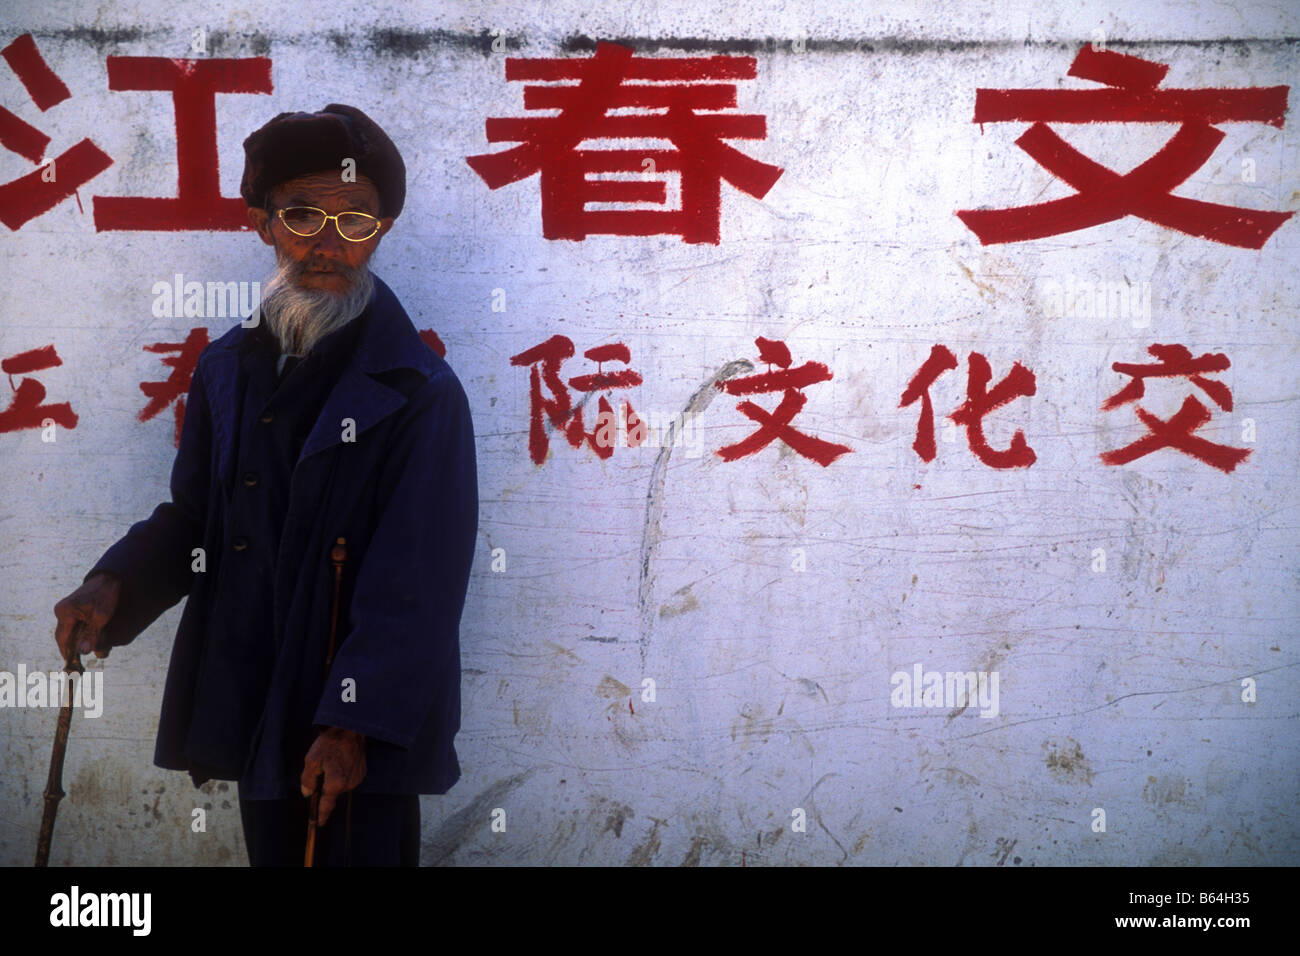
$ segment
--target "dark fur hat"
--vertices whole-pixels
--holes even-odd
[[[298,176],[324,171],[341,172],[343,159],[354,158],[357,172],[365,175],[373,181],[379,193],[382,216],[396,218],[403,208],[405,196],[405,167],[399,151],[382,129],[359,109],[341,104],[330,104],[318,113],[280,113],[244,141],[246,160],[240,190],[248,206],[265,207],[267,194],[275,187]]]

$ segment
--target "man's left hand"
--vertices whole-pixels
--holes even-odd
[[[322,826],[327,822],[339,795],[352,790],[360,784],[366,774],[365,737],[361,733],[330,727],[320,733],[307,754],[300,783],[303,797],[310,797],[320,775],[324,773],[324,782],[318,810],[318,826]]]

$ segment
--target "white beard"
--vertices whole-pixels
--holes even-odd
[[[304,271],[303,265],[278,255],[276,268],[263,284],[260,309],[269,329],[279,341],[282,355],[302,355],[307,353],[320,339],[350,322],[364,311],[374,291],[374,278],[366,266],[342,273],[350,283],[349,291],[342,293],[301,288],[295,281]]]

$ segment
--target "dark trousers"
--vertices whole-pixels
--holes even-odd
[[[418,866],[420,843],[420,811],[418,795],[353,794],[349,829],[348,794],[339,798],[325,826],[317,829],[314,856],[317,867],[366,866]],[[303,866],[305,851],[309,800],[300,796],[275,800],[243,800],[239,802],[244,834],[251,866]]]

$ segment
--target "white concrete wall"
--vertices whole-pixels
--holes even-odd
[[[1071,192],[1013,145],[1026,123],[972,124],[976,87],[1094,88],[1064,73],[1086,40],[1171,65],[1165,87],[1279,86],[1298,79],[1297,12],[1283,4],[869,4],[379,3],[303,7],[294,17],[222,0],[195,4],[142,1],[110,8],[66,1],[6,12],[0,45],[28,31],[73,97],[43,114],[0,63],[0,103],[51,136],[51,156],[88,135],[116,162],[71,200],[0,239],[7,293],[0,308],[0,358],[53,343],[64,365],[35,374],[54,401],[70,401],[81,420],[47,444],[35,430],[0,435],[0,670],[57,668],[51,608],[102,551],[164,496],[173,449],[170,413],[140,424],[141,383],[166,377],[150,342],[177,341],[206,320],[155,318],[151,286],[178,273],[204,282],[261,280],[269,251],[249,232],[95,232],[90,196],[174,195],[176,167],[171,96],[108,90],[107,55],[188,57],[194,30],[208,31],[208,56],[272,58],[274,94],[217,97],[222,192],[237,196],[244,136],[276,112],[352,102],[378,119],[403,151],[409,170],[407,208],[373,262],[420,327],[436,329],[471,399],[478,441],[482,528],[463,624],[463,778],[447,796],[425,798],[424,864],[1235,864],[1300,862],[1297,798],[1297,228],[1290,221],[1258,252],[1197,239],[1134,218],[1036,242],[982,247],[954,210],[1031,204]],[[508,148],[485,140],[486,118],[524,115],[522,93],[484,37],[496,28],[514,56],[588,55],[580,39],[636,38],[643,55],[755,51],[759,78],[738,84],[739,110],[767,116],[767,140],[733,145],[785,172],[763,201],[724,185],[720,245],[687,245],[674,236],[544,240],[537,177],[490,192],[464,157]],[[203,788],[150,763],[176,609],[103,663],[104,715],[74,720],[53,863],[245,863],[233,784]],[[825,362],[834,380],[810,387],[797,427],[852,449],[827,469],[776,445],[733,463],[713,453],[752,430],[731,396],[717,395],[699,417],[702,455],[620,447],[606,463],[555,438],[542,467],[527,456],[528,373],[508,358],[558,332],[583,349],[624,340],[645,383],[625,393],[638,411],[675,415],[729,362],[758,363],[755,336],[786,340],[796,362]],[[1228,354],[1234,403],[1200,434],[1253,452],[1230,476],[1169,449],[1116,468],[1097,458],[1143,434],[1130,406],[1104,414],[1098,405],[1127,382],[1110,363],[1146,361],[1153,341]],[[1238,122],[1180,195],[1261,209],[1293,211],[1300,195],[1294,115],[1284,128]],[[26,865],[34,852],[55,710],[0,710],[0,862]],[[1036,372],[1037,390],[988,418],[996,448],[1022,428],[1039,459],[1030,469],[993,470],[944,436],[943,417],[963,401],[968,351],[988,355],[996,383],[1017,360]],[[999,715],[891,706],[891,674],[924,670],[998,672]],[[1151,295],[1147,320],[1050,315],[1043,289],[1065,282],[1139,282]],[[911,449],[919,408],[897,409],[903,388],[937,342],[962,361],[934,386],[939,458],[925,465]],[[1057,127],[1068,140],[1109,167],[1125,171],[1156,152],[1174,126]],[[1195,387],[1169,379],[1151,383],[1145,407],[1167,418]],[[30,161],[0,153],[0,181],[31,171]],[[193,808],[208,809],[208,833],[190,832]],[[506,810],[506,833],[490,831],[493,809]],[[578,354],[563,375],[595,371]]]

